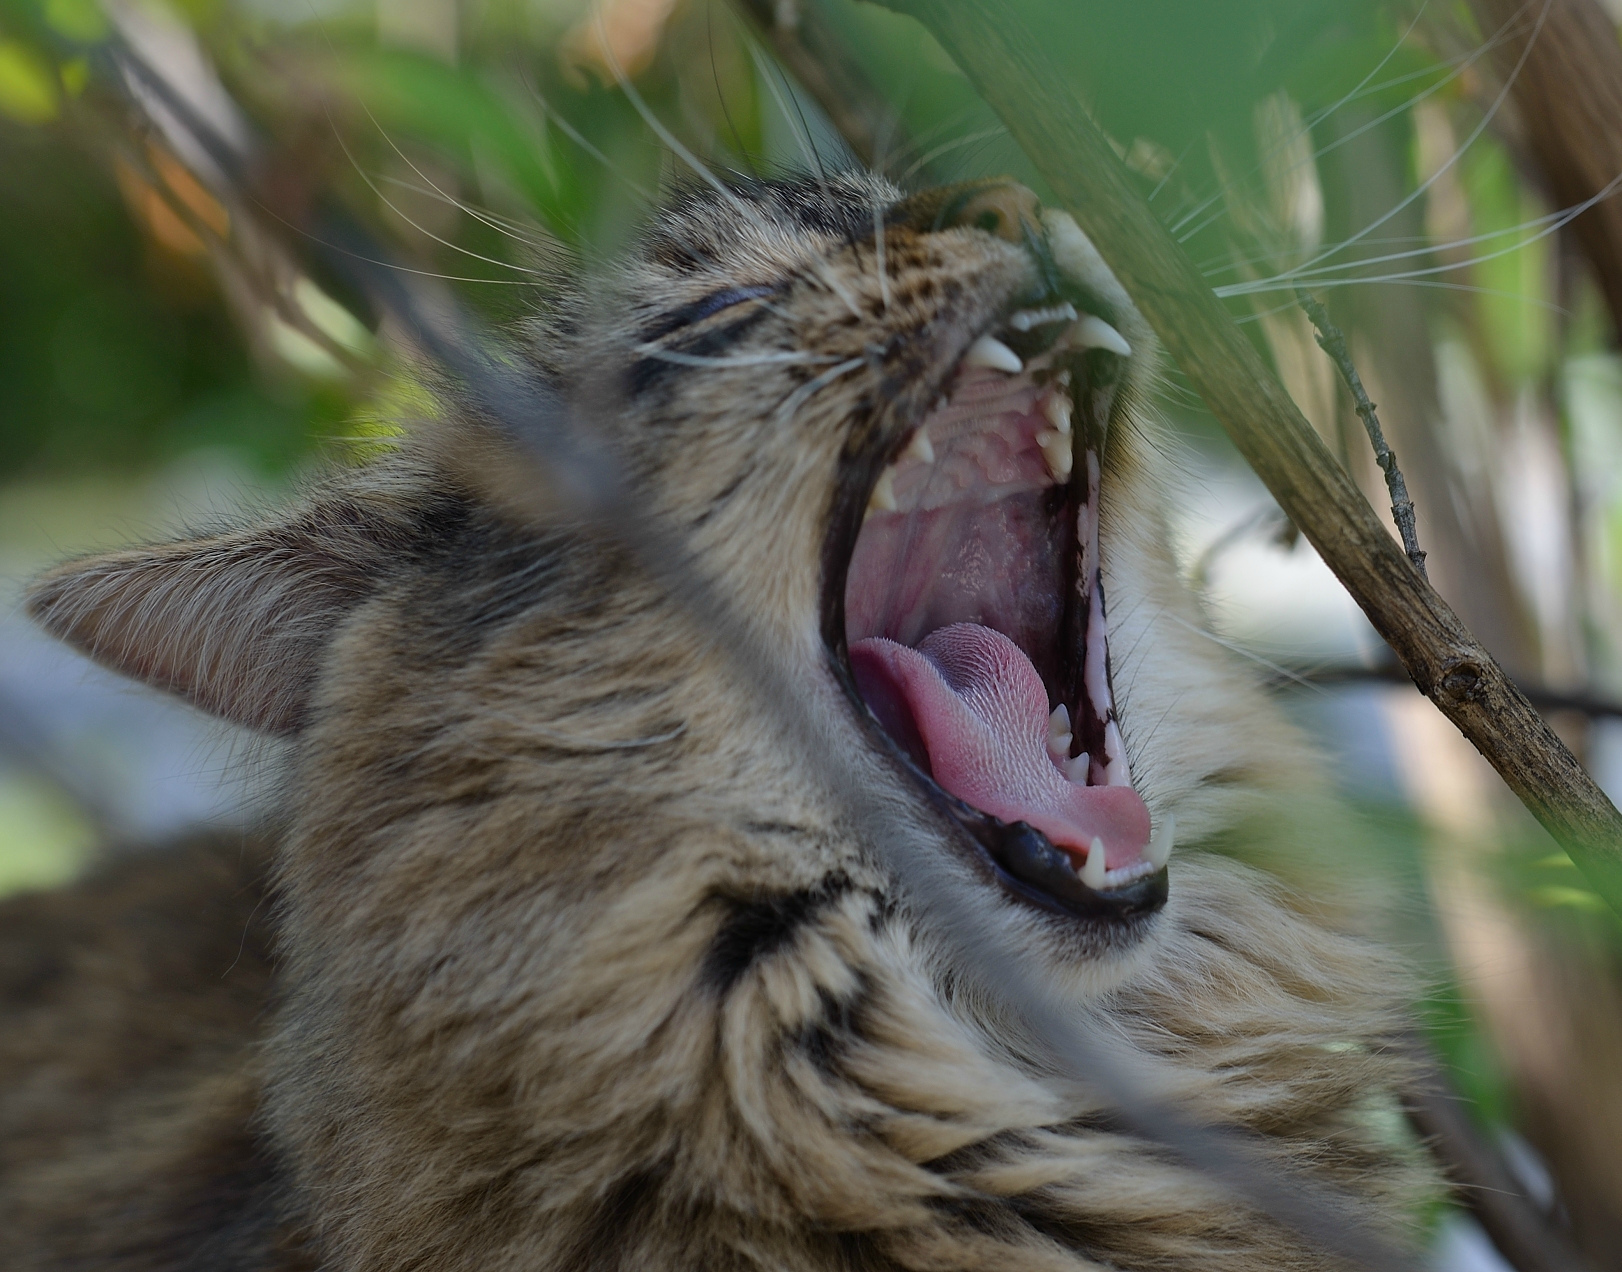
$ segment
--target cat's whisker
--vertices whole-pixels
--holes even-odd
[[[1312,163],[1383,123],[1413,108],[1465,75],[1483,58],[1509,38],[1510,23],[1455,61],[1448,73],[1435,83],[1341,136],[1312,151],[1285,170],[1286,176],[1305,164]],[[1228,214],[1224,207],[1190,229],[1189,224],[1214,205],[1222,202],[1233,187],[1233,181],[1222,181],[1216,191],[1202,199],[1193,208],[1168,221],[1173,234],[1184,243]],[[1304,121],[1302,129],[1276,141],[1267,153],[1248,170],[1246,176],[1253,176],[1262,170],[1268,158],[1303,135],[1310,136],[1310,130],[1365,93],[1363,85]],[[1412,32],[1428,4],[1426,0],[1401,38],[1375,69],[1385,64]],[[1379,89],[1434,73],[1432,67],[1380,84]]]
[[[1317,287],[1337,281],[1343,283],[1404,280],[1466,269],[1517,252],[1554,234],[1597,203],[1609,198],[1622,188],[1622,174],[1618,174],[1594,195],[1580,203],[1511,228],[1492,232],[1447,244],[1441,244],[1313,269],[1299,268],[1266,279],[1214,288],[1217,294],[1225,297],[1279,289],[1300,284]],[[1465,259],[1374,278],[1335,280],[1324,277],[1332,273],[1364,268],[1391,261],[1431,256],[1439,251],[1502,237],[1531,225],[1541,226],[1538,232],[1509,245]]]
[[[441,188],[397,143],[387,129],[382,126],[366,103],[361,100],[360,105],[378,133],[399,158],[432,192],[439,200],[503,235],[536,247],[532,240],[513,233],[495,220]],[[363,171],[361,176],[376,193],[376,187]],[[390,208],[400,216],[399,210],[389,203]]]
[[[997,126],[945,142],[923,154],[897,179],[902,183],[907,182],[922,169],[939,158],[955,150],[976,144],[983,141],[1007,135],[1006,127]]]
[[[442,194],[437,188],[417,184],[401,177],[386,173],[374,173],[374,178],[381,184],[395,187],[459,210],[492,230],[529,248],[539,250],[556,246],[555,241],[545,237],[537,237],[525,231],[536,228],[516,219],[502,216],[490,209]]]
[[[732,355],[695,355],[650,344],[633,346],[637,353],[678,365],[708,368],[732,368],[771,365],[825,365],[839,361],[830,355],[817,355],[799,351],[765,351],[757,353]]]
[[[687,733],[689,726],[685,721],[661,733],[626,739],[600,739],[580,736],[530,721],[521,721],[514,717],[500,713],[488,713],[487,718],[498,720],[515,726],[521,735],[533,736],[561,749],[584,753],[599,753],[646,749],[674,741]]]
[[[789,395],[777,409],[773,418],[780,422],[785,422],[793,417],[812,396],[838,379],[865,365],[868,360],[864,357],[853,357],[837,364],[802,385]]]
[[[1299,269],[1311,269],[1338,252],[1358,242],[1391,220],[1426,194],[1429,189],[1458,163],[1475,142],[1483,135],[1502,107],[1526,63],[1546,21],[1553,0],[1544,0],[1535,23],[1517,60],[1480,120],[1455,151],[1410,192],[1389,209],[1332,251],[1319,253]],[[1519,19],[1519,14],[1506,22],[1495,35],[1500,35]]]
[[[355,158],[340,136],[336,138],[352,168],[377,198],[382,205],[415,231],[460,255],[521,274],[545,277],[545,271],[518,265],[486,255],[460,245],[428,228],[412,217],[395,202],[387,197]]]
[[[1199,625],[1192,623],[1167,610],[1160,616],[1179,626],[1227,650],[1251,661],[1285,679],[1326,696],[1328,691],[1321,686],[1239,643],[1220,636]]]
[[[524,74],[521,79],[526,89],[542,108],[544,119],[554,124],[576,145],[597,161],[611,174],[633,192],[644,206],[651,206],[655,201],[653,194],[626,173],[621,165],[615,163],[586,137],[561,113],[554,108],[528,75]]]
[[[875,197],[872,201],[873,231],[875,254],[875,266],[880,287],[883,312],[889,313],[891,301],[885,251],[886,247],[883,220],[883,210]]]
[[[685,163],[741,215],[748,216],[748,210],[728,186],[660,121],[636,89],[620,65],[605,24],[602,6],[597,6],[594,18],[603,56],[620,90],[646,124],[673,153]]]

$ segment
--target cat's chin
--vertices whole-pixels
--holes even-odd
[[[1156,826],[1133,784],[1111,690],[1106,601],[1100,567],[1098,509],[1108,423],[1128,344],[1106,320],[1058,293],[1016,310],[968,343],[940,399],[887,454],[850,466],[846,499],[865,498],[861,522],[829,542],[833,574],[825,626],[856,710],[872,720],[930,799],[968,831],[982,875],[1024,904],[1087,922],[1131,926],[1165,905],[1174,828],[1168,815]]]

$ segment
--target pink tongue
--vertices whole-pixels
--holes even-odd
[[[1096,836],[1104,841],[1106,866],[1113,870],[1139,863],[1150,836],[1150,817],[1141,797],[1129,786],[1077,786],[1065,779],[1047,750],[1049,708],[1042,679],[1021,649],[1005,636],[980,624],[958,623],[935,630],[915,650],[885,638],[867,638],[850,647],[850,659],[860,692],[892,734],[904,745],[921,742],[937,784],[973,806],[1006,822],[1023,821],[1044,833],[1056,845],[1082,858]]]

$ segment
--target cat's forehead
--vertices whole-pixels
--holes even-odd
[[[742,181],[721,189],[699,184],[679,192],[648,228],[637,254],[638,271],[664,274],[672,283],[692,276],[748,274],[792,269],[809,257],[824,255],[830,248],[874,235],[889,210],[904,194],[888,181],[870,174],[852,172],[769,181]]]

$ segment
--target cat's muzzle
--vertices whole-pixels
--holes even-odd
[[[831,641],[860,703],[928,796],[967,831],[983,873],[1011,894],[1039,908],[1093,921],[1129,923],[1158,910],[1166,901],[1174,829],[1169,815],[1155,825],[1133,784],[1110,678],[1108,616],[1099,546],[1099,504],[1110,416],[1130,347],[1093,298],[1061,289],[1014,310],[968,344],[942,396],[876,469],[859,529],[831,554],[848,564],[836,581],[844,622]]]

